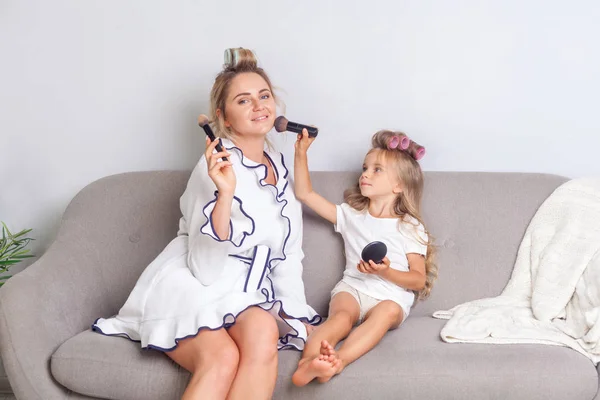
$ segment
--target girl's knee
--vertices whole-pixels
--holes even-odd
[[[346,325],[346,326],[351,328],[355,324],[358,319],[358,315],[354,315],[354,314],[348,311],[344,310],[342,310],[335,312],[329,316],[329,320],[332,320],[338,323]]]
[[[401,307],[396,303],[392,301],[388,300],[384,300],[376,306],[381,314],[390,320],[394,321],[401,322],[403,317],[403,311]]]

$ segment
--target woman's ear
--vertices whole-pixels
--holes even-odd
[[[216,111],[216,115],[219,119],[223,118],[224,122],[224,126],[227,128],[231,128],[229,127],[231,126],[227,120],[225,120],[224,115],[221,110],[222,109],[217,109]]]

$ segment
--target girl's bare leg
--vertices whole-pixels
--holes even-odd
[[[346,292],[340,292],[333,297],[331,301],[329,318],[322,324],[316,328],[309,337],[304,349],[302,357],[295,372],[292,377],[292,382],[298,386],[303,386],[307,384],[315,378],[329,378],[335,374],[338,366],[334,365],[328,358],[321,356],[323,351],[322,347],[325,342],[334,346],[348,335],[359,318],[360,312],[359,305],[353,296]]]
[[[357,327],[348,337],[336,353],[332,344],[323,347],[323,353],[334,359],[338,359],[339,363],[335,374],[339,374],[345,367],[359,358],[368,352],[376,346],[390,329],[397,328],[403,319],[403,309],[395,302],[386,300],[381,302],[368,312],[365,317],[364,322]],[[321,383],[327,380],[321,379]]]

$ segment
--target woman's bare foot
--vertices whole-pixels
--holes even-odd
[[[303,386],[307,384],[315,378],[328,380],[336,373],[336,368],[333,362],[329,361],[329,357],[319,354],[319,356],[313,359],[309,359],[301,360],[296,371],[292,377],[292,382],[297,386]]]

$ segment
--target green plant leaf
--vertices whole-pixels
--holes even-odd
[[[16,239],[27,234],[28,233],[32,231],[32,229],[25,229],[27,230],[22,230],[22,231],[17,233],[12,236],[14,240],[15,239]]]
[[[27,258],[35,257],[30,253],[30,249],[26,248],[30,242],[35,239],[25,236],[33,230],[31,229],[25,229],[13,234],[4,222],[0,221],[2,226],[2,238],[0,241],[0,273],[7,272],[11,267]]]
[[[27,258],[36,257],[32,254],[19,254],[15,256],[12,256],[12,258],[19,259],[21,260]],[[30,250],[25,251],[28,253],[29,251]]]
[[[0,276],[0,281],[9,279],[11,276],[12,275],[8,275],[4,276]]]
[[[16,256],[26,254],[31,250],[29,249],[24,249],[20,248],[22,249],[17,249],[11,253],[13,255],[11,256]]]
[[[7,234],[8,237],[12,237],[12,235],[10,231],[4,222],[2,222],[3,228],[3,233],[5,229]]]
[[[7,259],[9,260],[0,260],[0,266],[12,265],[16,264],[22,260],[13,260]]]
[[[32,258],[36,256],[29,254],[26,255],[21,255],[12,257],[13,259],[18,260],[23,260],[28,258]]]

